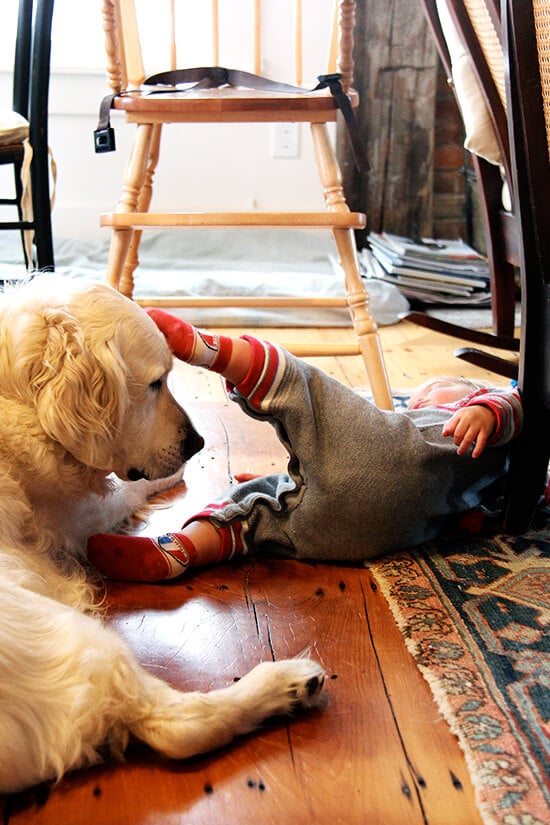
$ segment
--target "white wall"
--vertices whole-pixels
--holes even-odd
[[[99,213],[114,210],[118,198],[125,160],[128,155],[133,129],[116,113],[111,121],[116,131],[117,153],[96,155],[93,148],[93,136],[100,100],[107,90],[103,67],[103,38],[99,0],[56,0],[52,41],[49,141],[57,163],[58,175],[55,206],[53,215],[55,236],[87,239],[104,238],[106,230],[99,229]],[[301,125],[299,158],[272,158],[273,124],[168,126],[164,131],[160,162],[155,179],[154,208],[161,210],[288,209],[290,192],[294,209],[317,209],[323,204],[310,145],[309,127]],[[11,106],[11,67],[17,0],[2,0],[3,25],[0,34],[0,99],[4,108]],[[250,68],[236,62],[242,52],[243,4],[251,8],[253,0],[221,0],[225,26],[234,26],[237,55],[220,55],[221,64]],[[292,0],[265,0],[266,14],[276,6],[277,17],[266,17],[263,30],[271,32],[277,25],[285,35],[292,27]],[[314,68],[304,81],[325,70],[325,35],[312,38],[304,60]],[[331,0],[304,0],[305,13],[311,12],[325,32],[330,16]],[[268,53],[264,74],[292,82],[292,77],[283,77],[276,64],[280,55],[276,50]],[[157,13],[164,0],[138,0]],[[186,0],[177,0],[188,21],[193,4]],[[158,47],[161,34],[150,21],[149,28]],[[5,189],[8,170],[0,168],[0,185]],[[157,64],[151,66],[150,72],[164,67],[162,57],[157,57]],[[200,61],[180,61],[180,65],[199,65],[212,60]],[[203,9],[210,4],[203,0],[199,5]]]

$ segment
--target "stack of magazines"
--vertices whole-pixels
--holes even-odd
[[[394,284],[409,301],[420,304],[436,304],[490,306],[489,269],[487,259],[461,240],[435,240],[427,238],[415,240],[383,232],[368,234],[368,247],[361,250],[359,257],[364,276],[381,280]]]

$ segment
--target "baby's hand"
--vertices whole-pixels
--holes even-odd
[[[259,474],[243,473],[235,473],[233,477],[239,483],[241,483],[261,477]]]
[[[459,409],[444,426],[442,432],[442,436],[452,436],[457,449],[457,455],[465,455],[473,445],[472,458],[476,458],[481,455],[496,424],[496,419],[492,410],[487,406],[477,404]]]

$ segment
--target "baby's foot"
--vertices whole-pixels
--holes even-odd
[[[183,574],[188,568],[196,553],[193,543],[181,533],[169,533],[155,538],[102,533],[90,537],[88,541],[88,559],[104,577],[117,580],[128,581],[155,582],[174,578]]]
[[[232,341],[230,337],[202,332],[192,325],[170,314],[155,308],[147,309],[146,311],[164,335],[174,355],[185,362],[222,373],[230,359],[232,351]]]

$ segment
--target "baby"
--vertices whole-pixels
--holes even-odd
[[[278,346],[247,336],[238,339],[207,334],[162,310],[148,310],[178,359],[219,372],[226,378],[228,394],[249,416],[270,422],[290,455],[287,472],[250,479],[231,488],[228,493],[185,523],[180,530],[155,538],[109,534],[92,535],[88,544],[89,559],[103,575],[115,579],[152,582],[177,577],[191,567],[222,562],[250,552],[271,551],[290,558],[332,561],[358,561],[421,544],[440,535],[451,517],[475,509],[489,500],[495,483],[506,474],[509,445],[522,427],[522,407],[518,391],[495,391],[462,379],[438,378],[426,382],[413,393],[406,412],[382,411],[351,389]]]

